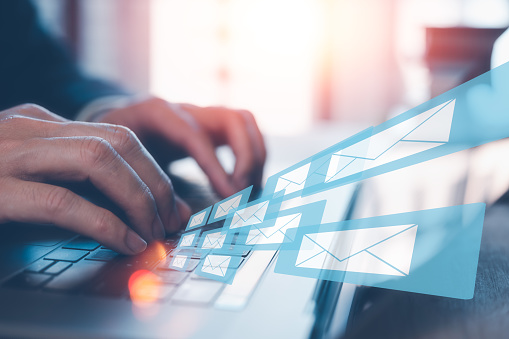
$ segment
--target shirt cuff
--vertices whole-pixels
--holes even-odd
[[[123,95],[116,95],[114,96],[110,96],[102,97],[98,99],[94,100],[88,104],[77,114],[76,119],[78,121],[82,121],[91,122],[96,121],[101,116],[111,110],[125,107],[129,105],[133,102],[133,96]]]

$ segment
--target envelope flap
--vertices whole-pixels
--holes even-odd
[[[186,246],[192,243],[194,239],[195,235],[196,234],[188,234],[183,236],[181,241],[181,245]]]
[[[198,224],[202,222],[204,217],[206,213],[206,211],[204,211],[200,213],[193,217],[193,224]]]
[[[406,225],[388,226],[375,228],[361,229],[332,232],[318,233],[310,235],[310,238],[325,250],[326,250],[340,260],[344,260],[356,254],[388,239],[399,233],[405,231],[416,224],[408,224]],[[332,236],[334,239],[330,240]]]
[[[242,210],[236,212],[239,216],[241,219],[246,220],[253,216],[255,216],[259,214],[265,214],[265,211],[268,206],[268,201],[266,201],[261,203],[250,206]]]
[[[346,148],[336,153],[337,155],[350,156],[371,159],[375,159],[381,155],[399,141],[407,136],[408,134],[421,127],[420,125],[447,104],[447,102],[421,113],[398,124],[388,128],[372,136]]]
[[[264,234],[266,237],[270,237],[280,230],[283,231],[291,227],[298,227],[299,225],[302,214],[298,213],[299,214],[294,214],[278,217],[275,222],[275,225],[271,227],[260,227],[259,229],[260,233]]]
[[[305,182],[306,179],[308,174],[311,163],[308,163],[281,176],[281,178],[299,185]]]
[[[219,207],[225,211],[227,211],[232,208],[238,207],[239,204],[242,197],[242,195],[240,195],[238,196],[233,198],[219,205]]]
[[[213,268],[226,267],[227,267],[231,258],[232,257],[227,256],[211,255],[210,255],[206,258],[208,258],[210,263]]]
[[[445,107],[438,111],[420,126],[405,137],[403,140],[409,140],[443,142],[448,142],[450,134],[455,104],[455,98],[454,100],[447,102]]]
[[[219,232],[215,233],[208,234],[207,233],[206,238],[211,245],[213,245],[219,243],[226,235]]]
[[[381,259],[394,268],[407,275],[409,274],[412,255],[416,237],[417,225],[414,225],[406,230],[397,234],[390,238],[373,246],[368,249],[369,253]]]

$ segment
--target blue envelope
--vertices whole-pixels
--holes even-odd
[[[196,275],[228,284],[232,284],[236,273],[242,262],[243,258],[240,256],[221,254],[212,251],[203,258],[200,261],[194,273]]]
[[[322,219],[324,210],[327,202],[323,200],[299,206],[282,210],[278,214],[274,220],[268,220],[262,223],[252,225],[250,228],[240,230],[237,240],[237,244],[244,244],[248,246],[253,246],[253,250],[275,250],[279,248],[282,243],[293,241],[292,233],[287,231],[290,229],[300,227],[320,224]]]
[[[237,210],[241,206],[246,204],[250,196],[253,186],[251,186],[215,204],[213,208],[209,219],[209,223],[215,222],[217,221],[226,219],[228,216],[230,214]]]
[[[207,224],[207,220],[209,216],[212,206],[209,207],[201,211],[196,213],[191,216],[185,231],[192,229],[196,229],[195,228],[201,227]]]
[[[291,229],[287,232],[294,238],[294,242],[282,244],[274,272],[285,274],[328,280],[462,299],[473,298],[485,210],[485,203],[472,204],[412,212]]]

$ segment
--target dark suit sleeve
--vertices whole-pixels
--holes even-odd
[[[36,103],[62,116],[72,119],[80,109],[93,100],[104,96],[128,94],[126,92],[108,83],[89,78],[82,74],[67,52],[41,27],[34,8],[29,0],[0,0],[0,110],[24,103]]]

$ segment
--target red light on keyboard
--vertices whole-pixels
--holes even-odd
[[[147,270],[139,270],[134,272],[129,279],[128,286],[131,300],[135,305],[140,306],[147,306],[159,299],[160,289],[161,286],[159,277],[153,273]]]

